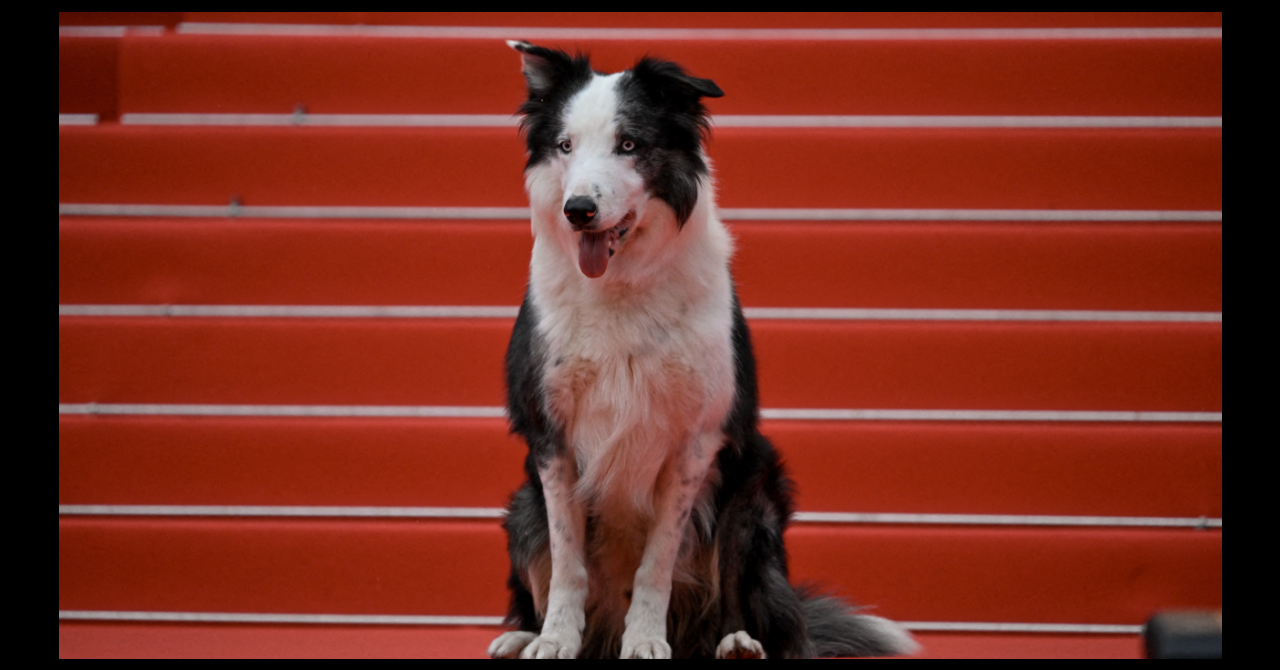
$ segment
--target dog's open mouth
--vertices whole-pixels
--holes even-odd
[[[579,246],[579,265],[583,274],[592,279],[598,278],[605,273],[609,261],[621,241],[629,231],[635,219],[635,211],[630,211],[622,218],[618,224],[608,229],[598,232],[584,231],[580,233]]]

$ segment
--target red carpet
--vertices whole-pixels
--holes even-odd
[[[737,250],[732,269],[753,331],[764,409],[960,411],[958,416],[787,418],[772,413],[763,423],[797,480],[800,513],[897,514],[892,523],[802,518],[787,533],[793,579],[814,581],[900,621],[959,626],[959,632],[919,631],[923,657],[1140,657],[1139,625],[1160,609],[1222,609],[1222,14],[750,14],[74,13],[60,13],[59,114],[97,114],[93,125],[59,125],[59,204],[523,208],[523,146],[509,117],[525,94],[517,56],[494,35],[448,31],[523,29],[535,43],[589,51],[598,70],[624,69],[645,52],[676,60],[727,92],[707,106],[724,119],[707,146]],[[507,607],[505,537],[493,513],[520,482],[524,448],[491,409],[503,404],[502,356],[514,317],[162,316],[160,306],[518,306],[524,292],[531,241],[527,222],[508,212],[448,218],[285,218],[65,211],[59,214],[59,654],[63,657],[481,657],[498,628],[482,626],[86,621],[144,613],[501,616]],[[137,114],[295,114],[498,115],[459,126],[342,126],[139,124]],[[928,127],[771,127],[729,115],[1007,116],[1024,126],[1030,117],[1116,117],[1096,127],[961,127],[953,118]],[[762,313],[759,308],[932,309],[934,314]],[[352,416],[365,405],[438,412],[438,417]],[[891,29],[892,33],[752,33],[758,29]],[[227,506],[336,507],[338,512],[259,510],[237,515]],[[103,304],[152,310],[153,316],[94,315]],[[285,405],[296,415],[328,406],[339,416],[270,416]],[[148,515],[87,505],[160,505]],[[983,419],[974,411],[1054,411]],[[427,508],[397,518],[387,508]],[[697,29],[651,35],[633,29]]]

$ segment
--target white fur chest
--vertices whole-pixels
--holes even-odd
[[[613,296],[593,285],[589,290],[541,294],[534,285],[534,299],[539,311],[539,332],[545,349],[543,390],[548,412],[564,428],[564,436],[577,461],[580,474],[577,490],[599,509],[621,505],[632,511],[648,511],[655,481],[664,464],[704,433],[718,432],[734,398],[734,367],[731,339],[732,313],[726,272],[724,291],[685,291],[678,287],[642,293],[620,292]]]

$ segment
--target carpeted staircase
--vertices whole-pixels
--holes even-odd
[[[62,13],[59,46],[59,595],[61,656],[482,656],[506,609],[507,560],[500,511],[521,479],[524,449],[504,421],[502,356],[525,285],[531,241],[522,179],[523,147],[512,115],[525,95],[518,58],[504,38],[591,52],[596,69],[616,72],[647,53],[677,61],[723,88],[710,145],[722,213],[738,243],[733,270],[756,344],[765,427],[797,480],[799,513],[787,537],[794,581],[815,581],[915,630],[927,657],[1140,656],[1140,625],[1157,610],[1222,608],[1222,46],[1220,14],[923,14],[919,15],[275,14],[269,13]]]

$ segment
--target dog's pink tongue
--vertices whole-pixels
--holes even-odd
[[[605,273],[609,259],[609,252],[608,231],[595,233],[583,231],[580,238],[579,262],[581,271],[588,277],[593,279],[598,278]]]

